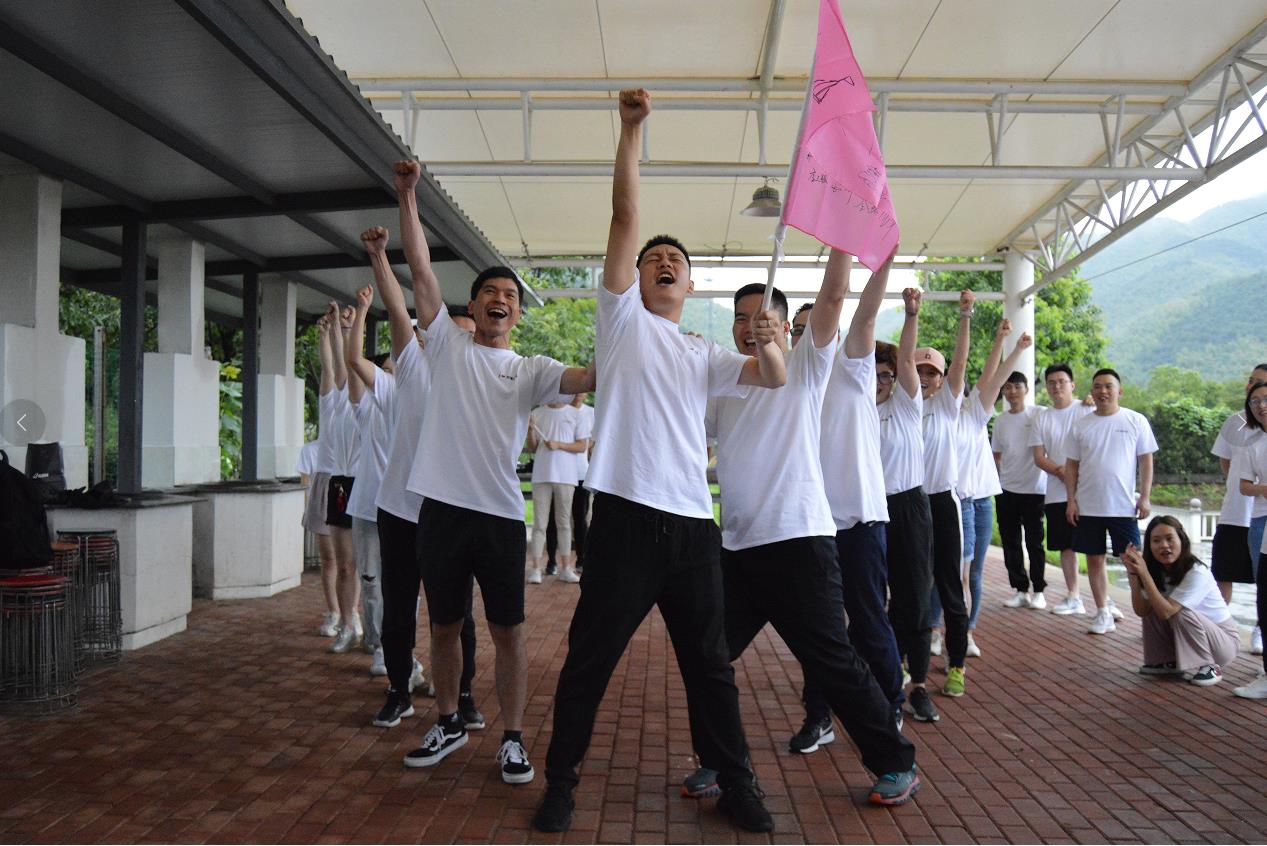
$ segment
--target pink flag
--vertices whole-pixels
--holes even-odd
[[[877,270],[895,250],[900,233],[871,116],[874,105],[854,54],[835,0],[820,0],[819,25],[814,65],[784,207],[783,221],[835,248],[854,254],[868,269]]]

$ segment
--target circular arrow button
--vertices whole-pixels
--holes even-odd
[[[31,400],[17,399],[6,405],[0,412],[0,436],[5,442],[18,446],[25,446],[40,439],[44,433],[47,421],[43,411],[38,404]]]

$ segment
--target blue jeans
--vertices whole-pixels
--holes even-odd
[[[1260,562],[1261,552],[1264,535],[1267,528],[1267,516],[1252,518],[1249,530],[1249,550],[1253,566],[1253,570],[1256,580]]]
[[[963,499],[960,503],[963,534],[963,560],[971,561],[969,572],[969,589],[971,593],[968,629],[975,629],[981,606],[984,563],[992,533],[994,509],[993,497],[984,497],[976,499]],[[932,594],[933,628],[940,627],[942,612],[939,598],[935,589]]]

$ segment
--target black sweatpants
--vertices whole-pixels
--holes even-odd
[[[960,506],[954,494],[948,491],[929,495],[933,534],[933,579],[943,609],[946,631],[946,647],[949,667],[964,667],[967,649],[968,617],[964,597],[962,574],[962,546]]]
[[[835,537],[828,536],[793,539],[737,551],[722,550],[722,569],[725,591],[726,635],[732,661],[738,658],[768,621],[801,663],[808,685],[827,702],[859,750],[864,765],[876,775],[910,770],[914,762],[915,748],[898,729],[893,705],[851,643],[846,625]],[[698,744],[699,727],[707,724],[707,714],[691,714],[692,739]]]
[[[577,770],[591,740],[596,714],[614,669],[633,635],[654,605],[659,608],[674,647],[692,715],[706,715],[700,720],[692,719],[692,733],[702,765],[718,771],[718,783],[722,788],[751,783],[747,746],[740,719],[737,690],[725,640],[719,529],[711,519],[690,518],[664,512],[608,494],[596,494],[587,561],[568,637],[568,653],[557,684],[553,720],[553,735],[547,755],[547,780],[572,786],[580,782]]]
[[[914,683],[925,683],[930,658],[931,638],[931,592],[933,588],[932,541],[932,517],[929,499],[921,486],[887,496],[889,516],[886,539],[889,586],[889,616],[900,652],[906,657],[908,671]]]
[[[417,524],[379,509],[377,523],[382,564],[383,619],[382,642],[390,685],[395,691],[407,691],[415,645],[421,572],[415,550]],[[461,633],[463,660],[460,691],[469,692],[475,669],[476,634],[472,611],[472,593],[469,588],[466,599],[466,612]]]
[[[1012,588],[1020,592],[1028,592],[1031,588],[1036,594],[1045,590],[1044,513],[1044,495],[1013,493],[1005,490],[995,497],[997,508],[997,519],[1005,565]],[[1029,555],[1029,573],[1025,572],[1025,552]],[[1024,536],[1024,549],[1022,545],[1022,532]]]

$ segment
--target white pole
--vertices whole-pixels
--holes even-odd
[[[1034,282],[1034,263],[1022,252],[1013,248],[1006,255],[1003,276],[1004,300],[1004,316],[1011,324],[1012,330],[1009,340],[1013,345],[1023,332],[1034,336],[1035,315],[1034,293],[1024,293]],[[1031,385],[1031,397],[1037,392],[1034,387],[1035,345],[1023,352],[1017,364],[1017,370],[1025,374]]]
[[[771,306],[775,275],[783,255],[783,245],[787,227],[784,221],[786,210],[786,202],[790,193],[797,166],[814,78],[814,72],[816,61],[816,50],[811,62],[811,69],[807,81],[803,107],[791,158],[789,163],[779,220],[774,233],[774,246],[762,303],[762,312],[767,311]]]

